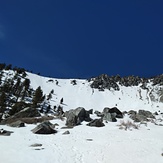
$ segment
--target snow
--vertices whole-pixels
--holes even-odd
[[[66,163],[132,163],[159,163],[163,162],[163,156],[160,155],[163,153],[163,126],[154,125],[154,124],[148,121],[147,126],[142,123],[137,131],[137,129],[127,130],[120,130],[118,126],[121,122],[122,119],[115,122],[105,123],[105,126],[100,128],[92,127],[86,125],[87,123],[83,121],[82,125],[77,126],[72,129],[62,129],[65,125],[65,120],[56,119],[51,121],[51,123],[56,123],[60,125],[56,127],[58,133],[50,135],[40,135],[34,134],[30,131],[38,124],[27,125],[23,128],[15,128],[0,125],[0,128],[15,132],[8,136],[0,136],[0,153],[1,155],[0,162],[5,163]],[[28,72],[28,77],[31,81],[31,85],[35,89],[40,85],[45,95],[49,94],[52,89],[54,89],[53,97],[50,102],[51,106],[60,105],[60,100],[63,96],[63,110],[75,109],[80,106],[86,109],[92,109],[102,111],[104,107],[110,107],[117,106],[122,111],[137,110],[141,109],[148,110],[152,112],[157,111],[163,111],[163,103],[148,101],[147,95],[147,90],[141,90],[142,100],[140,98],[139,91],[140,87],[128,87],[120,86],[120,91],[106,90],[102,93],[97,90],[93,90],[89,85],[91,84],[86,80],[76,79],[78,85],[72,85],[71,82],[74,79],[53,79],[54,82],[47,81],[53,78],[42,77]],[[42,147],[31,147],[31,144],[40,143]],[[62,135],[67,130],[71,131],[69,135]],[[57,86],[54,80],[58,80],[59,84]],[[123,121],[130,119],[126,116]],[[158,115],[162,117],[163,119],[163,115]]]
[[[62,126],[64,126],[64,122],[60,120],[53,120],[52,123],[58,123],[58,133],[51,135],[37,135],[32,133],[31,131],[36,125],[28,125],[23,128],[13,128],[6,126],[0,126],[7,130],[14,131],[12,135],[8,137],[2,136],[0,137],[1,153],[1,161],[7,163],[26,163],[30,162],[41,163],[46,163],[44,162],[52,163],[56,162],[58,163],[62,163],[66,162],[71,163],[109,163],[123,163],[121,162],[130,163],[145,163],[143,162],[152,163],[161,163],[163,159],[161,155],[163,148],[163,144],[162,140],[163,136],[163,131],[161,126],[157,126],[149,123],[147,127],[143,125],[137,130],[135,128],[131,131],[119,130],[117,125],[120,122],[112,123],[105,123],[106,126],[101,128],[90,127],[85,125],[85,123],[72,129],[69,129],[70,133],[69,135],[63,135],[61,134],[68,129],[61,129]],[[44,146],[40,147],[31,147],[29,146],[36,143],[40,143]],[[34,150],[39,149],[41,150]]]

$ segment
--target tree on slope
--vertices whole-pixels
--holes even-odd
[[[35,108],[39,107],[41,103],[44,99],[43,92],[40,86],[36,89],[36,90],[33,97],[32,102],[33,107]]]
[[[0,113],[4,113],[4,112],[6,108],[6,95],[3,91],[0,96]]]

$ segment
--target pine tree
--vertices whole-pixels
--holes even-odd
[[[30,85],[30,80],[29,79],[25,79],[23,83],[22,82],[23,89],[22,96],[22,100],[24,100],[25,96],[29,95],[28,94],[28,92]]]
[[[42,92],[40,85],[36,90],[35,92],[32,100],[33,106],[35,108],[39,107],[40,103],[45,99],[43,99],[44,95],[43,97],[43,90]]]
[[[0,113],[4,113],[4,112],[6,108],[6,95],[3,91],[0,96]]]
[[[0,65],[0,70],[1,70],[5,69],[6,65],[7,64],[3,63],[1,64]]]
[[[11,70],[12,69],[12,65],[10,64],[6,66],[5,70]]]

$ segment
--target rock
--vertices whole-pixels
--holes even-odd
[[[6,130],[0,129],[0,136],[10,136],[12,134],[10,133],[14,133],[12,131],[8,131]]]
[[[117,122],[116,115],[116,113],[105,113],[103,119],[104,120],[112,122]]]
[[[155,112],[154,115],[159,115],[158,112]]]
[[[95,114],[99,117],[103,117],[103,114],[101,112],[97,111],[95,111],[94,114]]]
[[[143,115],[136,114],[135,117],[133,117],[131,118],[135,121],[133,122],[138,122],[147,121],[147,117],[146,117]]]
[[[29,146],[33,147],[41,147],[43,145],[41,144],[36,143]]]
[[[117,107],[112,107],[114,108],[109,108],[109,111],[107,112],[111,113],[115,113],[117,115],[114,117],[119,118],[123,118],[123,114],[122,113]]]
[[[71,134],[70,133],[68,130],[64,132],[63,135]]]
[[[66,125],[69,126],[74,126],[78,125],[83,121],[91,121],[90,114],[89,116],[90,112],[91,111],[87,111],[83,108],[81,107],[77,107],[79,108],[68,110],[70,111],[65,112],[65,115],[67,119],[66,121]]]
[[[71,111],[67,113],[66,116],[67,120],[66,121],[66,126],[72,127],[80,124],[77,119],[78,119],[76,115]]]
[[[116,122],[117,121],[116,118],[123,118],[123,115],[121,111],[115,107],[111,108],[105,107],[102,113],[103,115],[103,120],[109,121],[112,122]]]
[[[105,126],[102,119],[95,119],[93,120],[87,124],[88,126],[95,127],[101,127]]]
[[[139,110],[138,113],[139,115],[143,115],[144,116],[147,118],[155,118],[155,116],[149,111],[143,110]]]
[[[136,122],[148,121],[148,118],[155,118],[153,114],[149,111],[141,110],[138,111],[138,113],[135,111],[132,110],[127,113],[131,116],[129,117]]]
[[[13,114],[13,118],[20,118],[33,117],[40,117],[41,115],[36,108],[34,108],[28,107],[24,109],[14,115]]]
[[[133,110],[129,110],[131,111],[128,111],[128,115],[136,115],[137,113],[137,112]]]
[[[19,127],[17,128],[21,127],[25,127],[25,123],[19,120],[18,121],[10,123],[11,124],[7,124],[11,127]]]
[[[31,131],[35,134],[50,134],[57,133],[57,131],[52,128],[52,124],[48,121],[46,122],[44,122],[38,125],[33,129]]]
[[[9,117],[1,121],[1,124],[9,124],[13,122],[17,121],[22,118],[27,118],[36,117],[40,117],[41,115],[38,111],[37,109],[29,107],[28,107],[26,108],[25,108],[12,116]]]

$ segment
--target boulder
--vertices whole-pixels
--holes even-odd
[[[68,130],[64,132],[63,135],[67,135],[70,134],[70,130],[69,132]]]
[[[52,128],[52,124],[48,121],[44,121],[46,122],[43,122],[35,127],[35,128],[31,130],[34,134],[53,134],[58,132]]]
[[[143,110],[139,110],[138,113],[139,115],[143,115],[144,116],[147,118],[155,118],[155,116],[149,111]]]
[[[8,131],[3,129],[0,129],[0,136],[10,136],[12,134],[10,133],[14,133],[12,131]]]
[[[88,122],[92,120],[90,117],[90,113],[93,111],[87,111],[82,107],[77,107],[79,108],[68,110],[70,111],[65,112],[65,115],[67,119],[66,121],[66,125],[69,126],[74,126],[79,125],[82,121],[86,121]]]
[[[40,117],[41,115],[36,108],[35,108],[28,107],[24,109],[12,116],[14,118],[20,118],[33,117]]]
[[[111,113],[107,112],[109,113],[104,113],[103,120],[104,120],[112,122],[116,122],[117,121],[116,118],[116,114],[115,113]]]
[[[101,127],[105,126],[102,119],[101,118],[99,119],[95,119],[88,123],[87,125],[93,127]]]
[[[66,122],[66,126],[72,127],[78,125],[79,124],[77,116],[75,115],[73,111],[70,111],[65,114],[65,115],[67,119]]]
[[[94,114],[95,114],[99,117],[103,117],[103,114],[101,112],[97,111],[95,111]]]
[[[1,121],[1,124],[9,124],[13,122],[20,120],[18,119],[27,118],[36,117],[40,117],[41,115],[38,111],[37,109],[29,107],[28,107],[26,108],[25,108],[12,116],[9,117]]]
[[[10,123],[11,124],[7,124],[11,127],[19,127],[17,128],[21,127],[25,127],[25,123],[19,120],[18,121]]]
[[[115,113],[116,114],[116,118],[123,118],[123,114],[122,113],[117,107],[112,107],[114,108],[109,108],[108,112],[111,113]]]
[[[111,108],[105,107],[102,113],[103,115],[103,120],[106,120],[112,122],[116,122],[117,121],[116,118],[123,118],[123,114],[122,113],[119,109],[115,107]]]
[[[148,118],[153,118],[154,120],[155,116],[149,111],[141,110],[138,111],[138,113],[135,111],[132,110],[128,112],[129,115],[131,119],[135,121],[136,122],[148,121]]]

